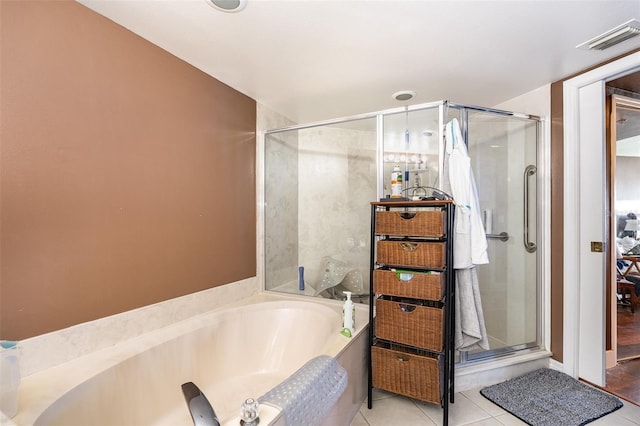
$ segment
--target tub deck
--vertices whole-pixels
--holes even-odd
[[[349,373],[349,386],[342,398],[346,401],[333,415],[350,412],[349,422],[366,396],[366,361],[368,306],[356,304],[356,334],[350,339],[340,335],[342,302],[268,293],[261,293],[246,299],[165,327],[24,378],[19,391],[20,409],[12,420],[16,425],[95,424],[95,419],[101,419],[101,424],[122,424],[124,418],[132,420],[126,424],[150,424],[159,425],[192,424],[180,387],[181,382],[192,381],[201,388],[213,406],[223,424],[237,424],[240,404],[248,397],[258,398],[287,377],[314,356],[325,354],[335,357]],[[298,315],[295,321],[285,315],[275,324],[267,325],[258,319],[268,317],[267,310],[273,309]],[[262,424],[278,424],[279,411],[265,407],[261,416]],[[202,345],[198,355],[193,352],[193,347]],[[117,417],[116,410],[128,414]],[[335,420],[332,424],[350,424]],[[241,323],[240,318],[250,321],[246,324]],[[267,333],[269,327],[278,332]],[[148,411],[156,411],[150,419]],[[161,390],[169,384],[170,391]]]

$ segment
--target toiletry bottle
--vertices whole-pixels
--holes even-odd
[[[299,289],[300,291],[304,291],[305,290],[304,275],[304,268],[303,266],[299,266],[298,270],[299,274],[298,280],[299,284]]]
[[[351,299],[352,292],[347,291],[342,292],[347,296],[347,298],[343,306],[343,328],[348,328],[353,334],[355,331],[355,307]]]
[[[399,165],[396,165],[393,170],[391,174],[391,198],[402,198],[403,175]]]

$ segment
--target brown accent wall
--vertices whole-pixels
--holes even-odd
[[[255,149],[256,102],[74,1],[0,1],[1,44],[1,123],[0,334],[1,339],[22,339],[256,275]]]

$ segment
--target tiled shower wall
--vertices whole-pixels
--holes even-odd
[[[298,162],[298,140],[297,131],[271,134],[265,142],[269,145],[265,151],[265,180],[269,184],[265,184],[265,230],[264,247],[267,283],[279,285],[289,281],[296,276],[298,260],[298,191],[299,185]]]
[[[319,288],[325,269],[325,261],[330,258],[344,263],[353,276],[362,278],[361,293],[368,293],[369,246],[369,203],[376,198],[376,133],[371,131],[325,126],[271,134],[265,138],[265,215],[265,273],[267,290],[277,288],[286,291],[297,291],[298,266],[304,266],[308,294]]]
[[[346,269],[362,277],[362,293],[368,293],[370,242],[370,202],[376,199],[376,132],[332,127],[319,127],[300,131],[299,171],[301,171],[298,197],[299,261],[305,268],[305,278],[316,290],[324,273],[325,258],[330,257],[346,264]]]

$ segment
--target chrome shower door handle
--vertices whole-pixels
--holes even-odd
[[[508,241],[510,237],[507,232],[502,232],[498,234],[486,234],[487,239],[496,239],[501,241],[504,242]]]
[[[529,236],[529,177],[535,175],[537,171],[537,167],[533,165],[529,165],[525,168],[524,175],[524,188],[523,193],[524,197],[523,208],[524,212],[523,217],[523,241],[525,249],[528,253],[532,253],[536,251],[537,247],[535,242],[530,241]]]

